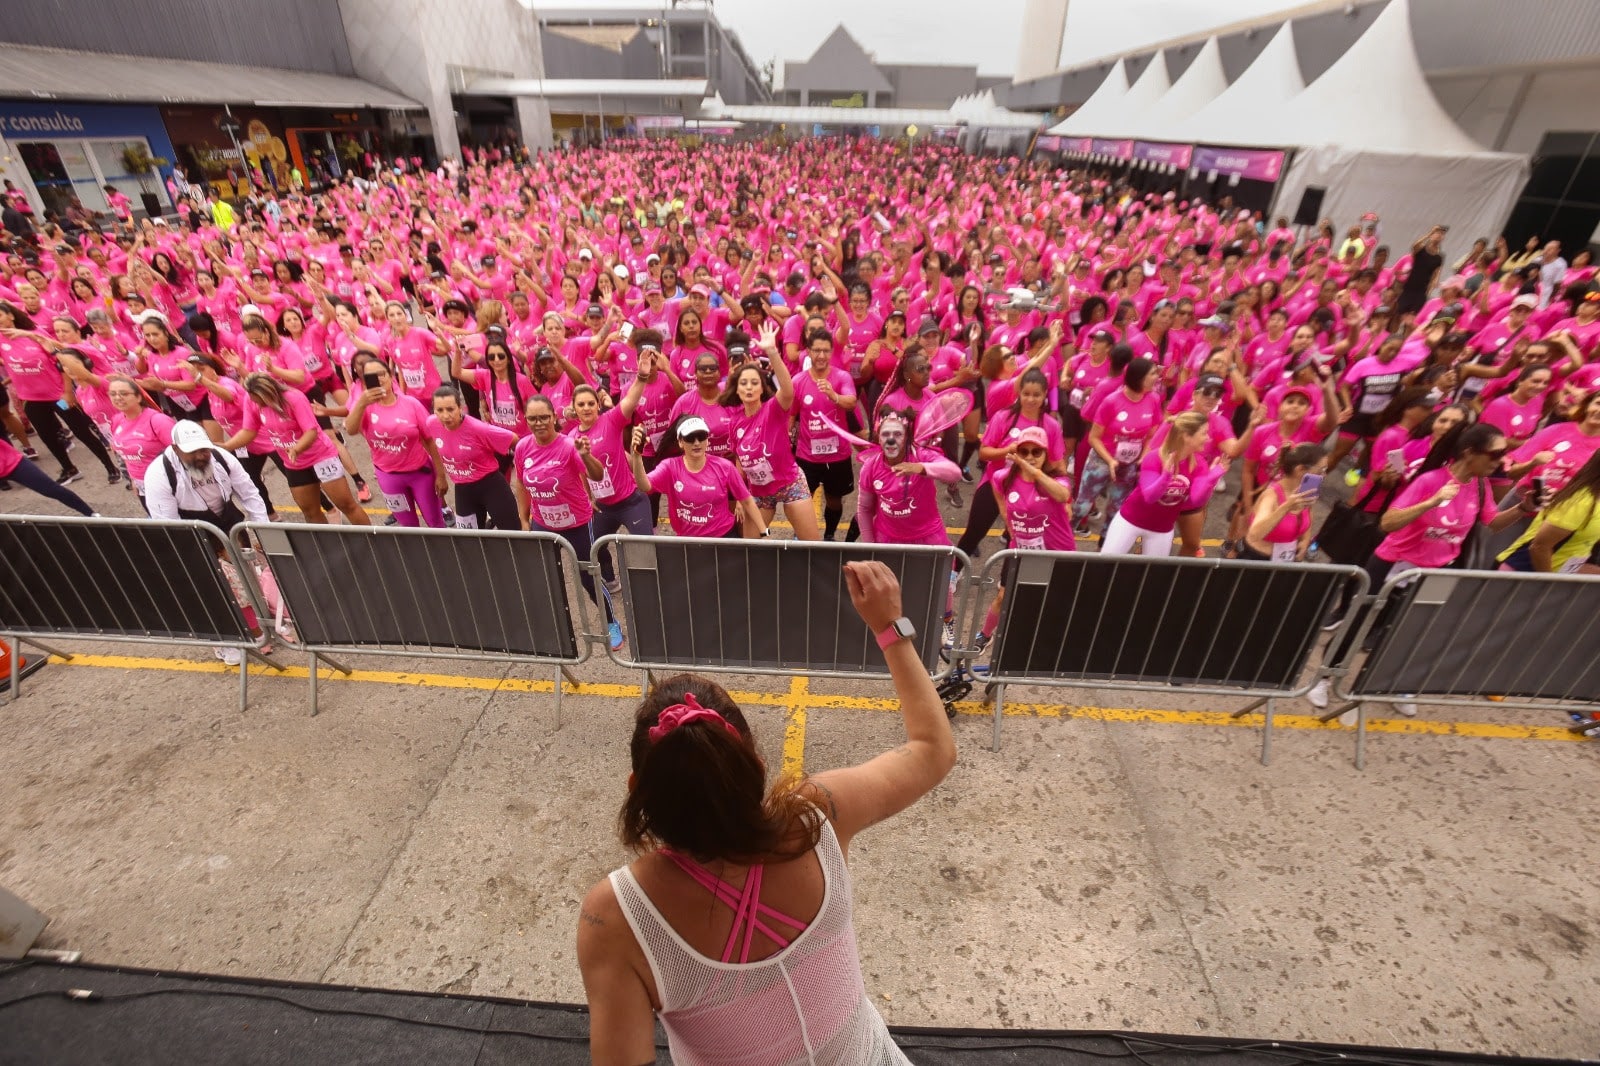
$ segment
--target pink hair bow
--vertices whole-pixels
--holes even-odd
[[[652,745],[676,729],[691,722],[703,720],[718,723],[737,739],[743,739],[738,730],[715,710],[703,707],[692,693],[685,693],[684,702],[667,708],[659,715],[657,723],[648,730],[648,738]]]

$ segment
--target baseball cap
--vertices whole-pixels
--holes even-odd
[[[1511,301],[1510,308],[1536,309],[1538,305],[1538,299],[1536,295],[1532,294],[1520,294]]]
[[[208,448],[212,443],[205,430],[197,423],[190,421],[176,423],[172,431],[172,443],[175,448],[184,452],[193,452]]]
[[[697,432],[710,434],[709,426],[703,418],[696,416],[692,416],[683,420],[678,426],[676,432],[680,439]]]
[[[646,256],[645,261],[648,264],[661,262],[661,257],[655,253],[651,253]]]
[[[587,307],[585,311],[586,316],[600,315],[604,315],[605,311],[602,305],[598,303],[590,303]]]
[[[1203,374],[1197,380],[1195,391],[1198,393],[1203,392],[1215,392],[1219,394],[1224,390],[1225,382],[1221,376],[1214,374]]]
[[[587,248],[582,248],[578,254],[578,258],[587,260],[593,258],[593,253]]]
[[[1212,315],[1199,321],[1199,326],[1210,328],[1214,328],[1222,330],[1231,330],[1232,324],[1230,320],[1219,315]]]
[[[940,325],[932,315],[925,315],[921,320],[918,327],[918,335],[940,332]]]
[[[1034,426],[1022,430],[1015,439],[1016,445],[1029,444],[1042,448],[1048,448],[1048,438],[1044,429]]]
[[[1291,396],[1298,395],[1305,399],[1308,404],[1312,403],[1314,394],[1313,390],[1306,386],[1292,386],[1285,391],[1282,399],[1286,399]]]
[[[547,346],[538,349],[535,356],[536,362],[548,359],[555,359],[557,356],[553,349]]]
[[[613,269],[613,273],[619,280],[627,281],[630,277],[630,273],[627,267],[622,264],[617,264]]]
[[[708,297],[711,295],[711,289],[707,286],[703,284],[697,284],[691,287],[689,291],[691,295],[698,295]]]

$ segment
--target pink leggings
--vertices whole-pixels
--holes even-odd
[[[376,471],[378,484],[399,526],[414,527],[419,525],[418,516],[420,513],[422,523],[435,528],[443,527],[444,521],[439,497],[435,491],[435,481],[432,467],[428,466],[415,471],[399,472]]]

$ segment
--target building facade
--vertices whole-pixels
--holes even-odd
[[[980,75],[976,66],[941,64],[902,64],[880,63],[840,24],[827,36],[808,60],[785,62],[783,86],[778,102],[800,106],[832,106],[886,108],[948,108],[957,98],[1009,85],[1009,78]]]

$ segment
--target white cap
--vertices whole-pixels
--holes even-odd
[[[141,326],[148,321],[153,320],[157,321],[167,327],[168,321],[164,313],[154,308],[148,308],[132,317],[134,321]]]
[[[698,416],[692,416],[685,419],[678,426],[675,434],[680,438],[696,432],[704,432],[709,435],[709,427],[705,420]]]
[[[661,257],[655,253],[651,253],[646,256],[646,263],[657,262],[661,262]]]
[[[622,264],[617,264],[613,269],[613,274],[618,278],[625,281],[629,279],[630,273],[627,267]]]
[[[177,422],[172,431],[172,444],[178,450],[184,452],[193,452],[205,449],[212,445],[211,439],[199,424],[191,421]]]
[[[240,319],[253,316],[259,317],[265,320],[266,316],[260,308],[253,304],[245,304],[240,309]]]
[[[578,254],[578,258],[583,259],[592,259],[594,254],[587,248],[582,248]]]

